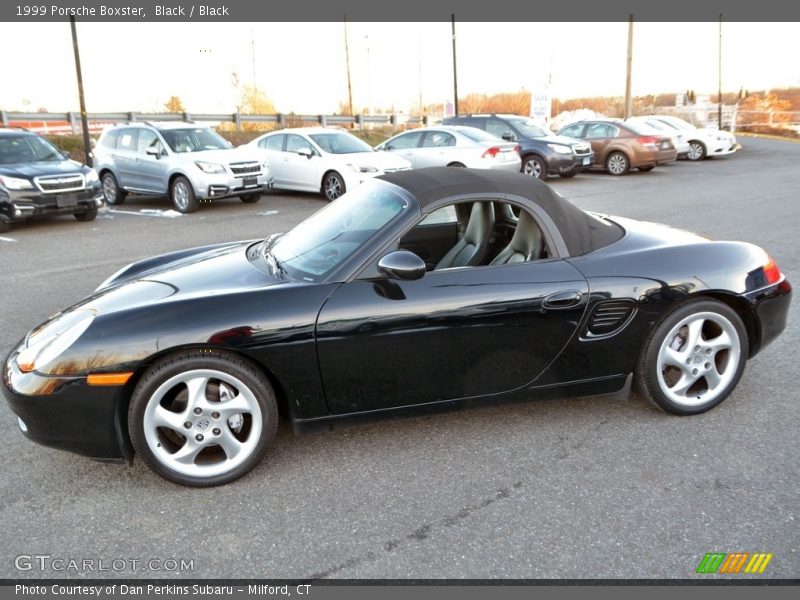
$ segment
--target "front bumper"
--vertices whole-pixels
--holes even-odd
[[[251,176],[240,176],[227,173],[213,174],[201,173],[192,176],[192,184],[197,198],[203,200],[218,199],[252,193],[262,192],[272,187],[273,178],[271,173],[262,171],[260,174]]]
[[[0,392],[20,421],[20,428],[24,435],[33,441],[42,445],[75,453],[98,460],[110,462],[123,462],[132,459],[132,452],[125,429],[126,416],[120,412],[125,405],[122,401],[130,391],[126,387],[96,387],[87,385],[85,377],[60,377],[44,376],[36,372],[22,373],[16,365],[16,350],[4,363]]]
[[[45,193],[35,190],[9,191],[0,196],[0,218],[7,222],[19,222],[31,219],[57,215],[83,213],[95,210],[103,205],[103,196],[99,184],[77,191],[60,194],[54,193]]]
[[[732,154],[736,151],[738,146],[735,138],[731,138],[731,140],[716,140],[713,142],[709,143],[707,150],[707,156],[720,156]]]
[[[594,154],[582,155],[564,155],[555,153],[547,157],[547,162],[548,174],[554,174],[577,173],[587,170],[591,167],[594,161]]]

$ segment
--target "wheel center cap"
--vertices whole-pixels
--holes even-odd
[[[202,418],[196,422],[195,427],[198,431],[203,432],[210,428],[211,422],[209,418]]]

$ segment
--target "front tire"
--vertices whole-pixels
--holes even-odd
[[[690,141],[690,148],[686,156],[688,160],[693,161],[698,161],[703,159],[707,156],[707,151],[705,146],[702,142],[695,140]]]
[[[188,179],[182,175],[174,179],[170,187],[170,196],[174,206],[180,212],[185,214],[198,211],[199,205],[192,186]]]
[[[83,222],[89,222],[95,220],[97,213],[97,209],[93,209],[82,213],[75,213],[74,216],[78,221]]]
[[[276,399],[270,384],[254,365],[239,357],[215,351],[190,350],[164,359],[154,364],[139,381],[131,399],[128,416],[130,437],[134,450],[153,471],[167,480],[188,486],[207,487],[228,483],[246,474],[260,461],[276,435],[278,414]]]
[[[254,203],[259,201],[261,197],[261,192],[252,192],[254,193],[240,194],[239,196],[240,200],[245,203]]]
[[[322,194],[327,200],[332,201],[343,195],[346,191],[346,187],[343,179],[341,175],[334,171],[332,171],[325,174],[322,183]]]
[[[106,203],[111,206],[115,206],[124,204],[127,194],[120,188],[114,175],[110,172],[106,172],[102,177],[101,181],[104,198]]]
[[[547,179],[547,166],[543,159],[535,155],[529,155],[523,159],[521,167],[521,172],[541,180]]]
[[[715,300],[705,299],[685,303],[673,311],[656,327],[643,348],[636,374],[640,392],[668,412],[680,415],[692,415],[707,411],[721,403],[733,390],[741,377],[749,351],[747,334],[743,322],[736,312],[728,306]]]
[[[619,176],[627,174],[630,168],[630,162],[626,155],[621,152],[612,152],[606,160],[606,169],[608,173],[615,176]]]

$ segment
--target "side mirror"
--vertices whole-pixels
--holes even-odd
[[[151,146],[146,148],[146,154],[150,156],[155,156],[153,157],[159,158],[161,154],[160,150],[156,147]]]
[[[426,272],[426,264],[418,255],[406,250],[396,250],[382,257],[378,263],[378,270],[390,277],[398,279],[411,280],[417,280],[424,276]]]
[[[390,144],[391,145],[386,146],[385,149],[387,151],[392,151],[396,149],[396,147],[395,146]]]
[[[297,154],[301,156],[305,156],[307,159],[311,159],[313,155],[311,148],[307,147],[303,147],[296,150]]]
[[[67,151],[63,151],[61,152],[65,159],[70,159],[71,157],[71,153]]]
[[[502,139],[506,140],[507,141],[515,141],[516,139],[513,133],[509,132],[507,132],[502,134]]]

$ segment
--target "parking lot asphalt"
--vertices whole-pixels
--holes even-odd
[[[181,488],[156,477],[137,459],[132,467],[102,464],[30,443],[19,433],[15,417],[5,403],[0,404],[0,528],[3,532],[0,578],[76,577],[391,578],[694,578],[697,565],[706,552],[770,552],[775,555],[762,577],[793,578],[800,576],[800,447],[796,441],[800,407],[795,386],[800,372],[795,356],[800,339],[796,301],[784,335],[750,362],[734,394],[712,412],[692,417],[669,416],[635,396],[626,400],[598,397],[564,401],[544,401],[368,424],[296,437],[284,422],[272,451],[248,477],[213,490]],[[287,229],[325,204],[317,196],[272,191],[254,205],[228,199],[176,219],[140,211],[169,209],[168,201],[135,199],[87,224],[67,217],[18,226],[0,237],[0,352],[4,356],[32,326],[92,291],[106,276],[133,260],[176,249],[227,240],[256,238]],[[750,241],[767,248],[791,281],[800,282],[798,175],[800,144],[744,138],[740,154],[696,163],[682,162],[623,177],[584,173],[571,180],[548,180],[581,208],[671,224],[718,238]],[[77,559],[193,559],[193,569],[178,573],[131,570],[97,572],[17,570],[15,557],[38,554]]]

